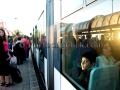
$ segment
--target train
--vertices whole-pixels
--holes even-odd
[[[38,69],[43,71],[43,81],[45,86],[45,90],[120,90],[120,81],[119,68],[114,65],[110,65],[105,67],[97,67],[91,71],[89,78],[88,85],[87,89],[86,89],[79,84],[79,83],[75,81],[75,78],[79,77],[80,73],[82,72],[80,64],[81,62],[81,58],[78,59],[78,57],[84,54],[78,51],[82,49],[81,48],[84,50],[88,49],[82,44],[82,39],[87,40],[88,36],[92,42],[92,43],[88,44],[94,49],[98,48],[100,44],[99,42],[102,40],[102,36],[104,36],[104,40],[111,43],[115,50],[111,52],[113,56],[118,62],[120,59],[119,55],[120,49],[120,11],[119,0],[46,0],[45,3],[43,11],[40,13],[40,17],[38,18],[37,22],[33,28],[32,37],[33,46],[32,49],[33,56],[35,59],[36,64],[38,68]],[[104,44],[104,42],[101,43]]]

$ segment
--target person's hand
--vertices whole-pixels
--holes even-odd
[[[10,52],[13,52],[11,51],[13,50],[9,49]]]
[[[9,61],[11,58],[12,57],[9,57],[5,60]]]

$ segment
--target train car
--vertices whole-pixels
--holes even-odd
[[[49,90],[120,90],[120,79],[119,75],[120,63],[120,55],[119,57],[120,49],[120,13],[119,0],[46,0],[45,5],[45,7],[41,13],[38,22],[34,28],[33,33],[33,52],[36,62],[38,68],[43,71],[43,76],[44,80],[43,81],[46,88],[44,89]],[[87,65],[87,61],[85,62],[84,63],[81,56],[87,52],[93,52],[96,58],[95,62],[92,67],[93,67],[89,73],[85,74],[84,75],[85,68],[84,70],[83,64]],[[42,44],[42,49],[40,49],[41,43],[39,45],[39,40],[45,42],[43,43]],[[88,69],[89,70],[90,66]]]

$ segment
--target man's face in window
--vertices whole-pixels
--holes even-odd
[[[95,64],[91,63],[90,62],[86,57],[82,57],[81,66],[83,71],[84,70],[91,68],[91,67]]]

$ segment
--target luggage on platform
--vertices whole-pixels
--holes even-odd
[[[12,66],[10,66],[10,74],[13,82],[19,83],[22,82],[22,78],[20,70],[16,67]]]

